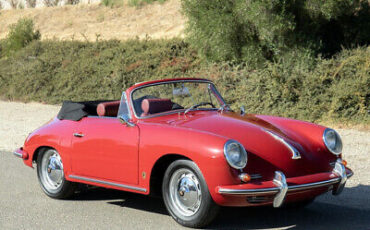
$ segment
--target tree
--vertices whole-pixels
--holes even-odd
[[[342,46],[348,47],[358,45],[365,45],[370,43],[370,21],[369,2],[365,0],[284,0],[280,1],[262,0],[182,0],[183,13],[188,17],[186,33],[189,41],[199,52],[205,58],[212,61],[233,61],[257,64],[269,60],[275,60],[285,55],[293,54],[316,55],[320,53],[325,56],[329,56],[339,51]]]

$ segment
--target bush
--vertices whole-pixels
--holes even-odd
[[[283,56],[293,56],[297,53],[316,55],[321,53],[325,56],[329,57],[339,51],[344,47],[352,47],[358,45],[368,45],[370,41],[370,25],[369,2],[365,0],[356,1],[348,0],[331,0],[281,1],[259,0],[254,1],[244,0],[182,0],[183,13],[188,17],[187,34],[190,42],[205,59],[213,61],[229,61],[246,62],[253,65],[263,64],[267,60],[275,61]]]
[[[178,39],[170,40],[131,40],[123,42],[115,41],[82,42],[74,41],[34,41],[8,58],[0,58],[0,98],[12,100],[35,101],[50,103],[60,103],[64,100],[83,100],[116,99],[120,98],[121,92],[135,83],[149,80],[180,77],[199,77],[213,80],[227,101],[238,112],[240,105],[245,105],[248,113],[267,114],[282,116],[311,121],[347,122],[369,124],[370,78],[370,47],[366,47],[343,51],[331,59],[315,58],[308,57],[297,59],[293,58],[280,60],[274,63],[268,63],[262,68],[256,69],[243,65],[230,65],[229,63],[203,64],[194,50],[190,48],[188,44]]]
[[[245,105],[247,111],[251,113],[276,115],[311,121],[331,122],[340,123],[344,122],[370,124],[370,47],[350,50],[344,50],[332,59],[317,58],[315,62],[292,60],[288,62],[270,63],[264,68],[256,70],[244,67],[217,64],[200,71],[194,76],[202,76],[214,80],[230,105],[237,111],[241,105]]]
[[[150,79],[167,78],[183,76],[194,64],[196,58],[186,44],[179,40],[172,40],[147,41],[131,40],[123,42],[117,41],[82,42],[72,41],[34,41],[9,59],[0,59],[0,95],[8,99],[14,99],[28,101],[33,100],[51,103],[59,103],[64,100],[116,99],[120,97],[121,91],[135,83]]]
[[[10,26],[10,30],[2,46],[3,53],[8,56],[19,50],[24,47],[31,42],[31,41],[40,39],[41,36],[39,31],[37,29],[35,32],[33,22],[31,19],[24,18],[20,19],[19,19],[17,23]]]

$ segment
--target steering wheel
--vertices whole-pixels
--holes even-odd
[[[216,108],[213,103],[209,102],[203,102],[196,104],[192,106],[185,110],[184,115],[191,110],[199,107],[200,106],[209,105],[213,107],[211,108]]]

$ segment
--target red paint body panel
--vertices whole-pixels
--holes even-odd
[[[122,125],[117,118],[86,117],[79,121],[76,132],[85,136],[81,137],[73,137],[71,149],[72,159],[72,172],[77,175],[129,184],[138,184],[138,157],[139,131],[138,127],[129,127]]]
[[[322,137],[325,127],[306,122],[277,117],[250,114],[242,116],[233,112],[203,111],[191,111],[185,115],[181,113],[142,119],[138,119],[134,116],[130,94],[135,88],[150,84],[162,83],[169,80],[156,81],[138,84],[128,89],[125,93],[128,99],[132,118],[131,122],[136,123],[133,128],[120,123],[119,119],[102,117],[86,117],[79,121],[60,120],[56,118],[32,133],[26,140],[22,150],[29,154],[28,159],[23,159],[25,164],[32,167],[33,156],[39,148],[44,146],[55,148],[59,153],[63,161],[65,175],[68,180],[117,189],[149,194],[151,173],[154,165],[162,157],[169,154],[180,155],[194,161],[200,169],[205,179],[212,197],[217,204],[228,206],[244,206],[257,205],[246,202],[246,197],[240,196],[226,196],[218,193],[219,186],[227,187],[260,188],[272,186],[272,181],[275,171],[282,171],[286,175],[288,183],[295,184],[308,183],[325,179],[330,177],[333,167],[330,163],[335,162],[338,157],[330,153],[326,148],[323,142]],[[239,141],[245,148],[248,153],[248,165],[242,170],[249,174],[258,174],[263,177],[243,185],[238,177],[239,171],[230,167],[225,159],[223,149],[225,142],[231,139]],[[293,201],[311,198],[327,191],[327,187],[303,191],[288,194],[287,201]],[[287,147],[271,135],[269,131],[282,138],[300,152],[302,159],[292,160],[292,154]],[[102,180],[112,184],[104,184],[72,178],[73,175],[86,177],[96,180]],[[114,186],[113,183],[137,187],[139,191],[134,189]],[[84,134],[84,137],[75,137],[74,133]],[[272,201],[257,204],[260,205],[268,204]]]

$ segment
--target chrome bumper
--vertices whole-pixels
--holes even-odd
[[[342,191],[348,178],[349,178],[354,174],[352,173],[347,174],[345,167],[340,161],[337,161],[333,170],[332,173],[338,177],[328,180],[311,183],[296,185],[288,186],[287,184],[285,175],[282,172],[278,171],[275,172],[275,176],[273,182],[276,186],[276,187],[256,189],[231,189],[221,188],[217,191],[221,194],[228,195],[251,195],[255,196],[264,195],[275,195],[273,202],[273,207],[280,207],[283,203],[288,192],[306,190],[338,184],[333,190],[333,195],[339,195]]]

